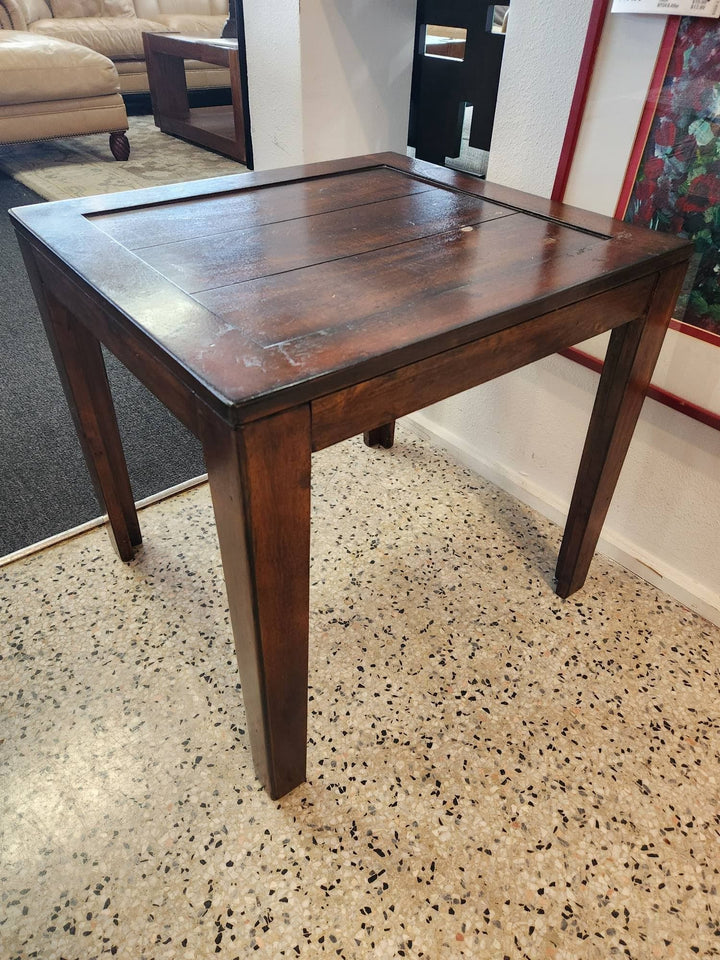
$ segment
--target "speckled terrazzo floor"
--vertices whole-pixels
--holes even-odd
[[[279,802],[271,802],[253,779],[207,486],[143,510],[144,549],[128,567],[115,558],[104,531],[95,531],[3,569],[0,579],[0,832],[0,957],[5,958],[316,958],[679,958],[720,956],[718,745],[720,630],[600,556],[584,589],[568,602],[557,599],[550,586],[560,530],[401,429],[393,451],[369,451],[356,439],[314,458],[309,781]]]

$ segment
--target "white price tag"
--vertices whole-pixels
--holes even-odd
[[[720,18],[720,0],[613,0],[611,12],[618,13],[661,14],[716,18]]]

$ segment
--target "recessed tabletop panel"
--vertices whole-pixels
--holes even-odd
[[[448,233],[461,228],[508,216],[508,211],[474,197],[443,190],[434,189],[425,192],[392,199],[381,200],[337,210],[257,225],[227,223],[219,226],[213,237],[197,238],[135,249],[137,256],[189,294],[219,286],[302,269],[317,264],[393,247],[424,238]]]
[[[276,186],[268,186],[197,197],[166,204],[147,205],[132,210],[132,215],[126,210],[90,215],[92,223],[129,249],[137,249],[242,229],[246,227],[285,221],[428,191],[435,188],[431,185],[395,170],[380,167],[345,175],[321,177],[310,181],[292,181]]]
[[[608,239],[525,214],[467,193],[432,184],[394,170],[381,168],[176,203],[93,216],[92,223],[132,250],[139,259],[212,312],[220,321],[209,345],[199,339],[195,351],[185,328],[162,328],[169,350],[182,350],[195,371],[234,403],[259,395],[271,384],[280,387],[455,330],[534,300],[555,287],[584,282],[601,271]]]
[[[92,288],[101,285],[109,302],[116,304],[129,337],[149,338],[167,359],[174,358],[197,384],[236,409],[276,395],[305,397],[309,380],[320,392],[384,370],[390,370],[608,289],[651,271],[658,253],[658,236],[568,208],[542,210],[544,201],[435,168],[399,159],[397,164],[366,163],[307,168],[307,175],[277,173],[204,182],[154,192],[146,203],[130,194],[57,206],[67,216],[67,224],[51,223],[57,251]]]
[[[488,334],[501,326],[503,314],[519,305],[529,306],[549,289],[559,257],[566,265],[564,282],[586,280],[595,273],[605,242],[519,213],[470,228],[460,228],[412,242],[250,281],[222,286],[195,294],[197,300],[227,322],[212,355],[206,353],[197,360],[202,371],[232,397],[239,386],[226,357],[254,357],[254,367],[244,375],[243,389],[272,370],[277,380],[290,381],[301,371],[306,378],[339,368],[348,356],[359,361],[442,335],[450,337],[447,348],[463,341],[463,329],[485,316]],[[533,257],[526,254],[530,244],[538,251]]]

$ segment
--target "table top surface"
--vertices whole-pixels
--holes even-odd
[[[19,208],[11,212],[21,232],[112,318],[112,322],[141,349],[161,358],[173,372],[216,405],[260,408],[268,398],[291,405],[452,348],[644,276],[689,257],[688,243],[390,153],[369,157]]]
[[[205,37],[172,33],[144,31],[143,35],[150,39],[152,46],[161,46],[169,49],[176,48],[179,56],[184,48],[217,48],[225,50],[238,50],[238,38],[227,38]]]

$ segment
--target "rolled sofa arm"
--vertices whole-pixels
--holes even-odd
[[[14,29],[24,31],[28,30],[28,24],[25,13],[24,5],[16,0],[0,0],[0,26],[4,29]]]

